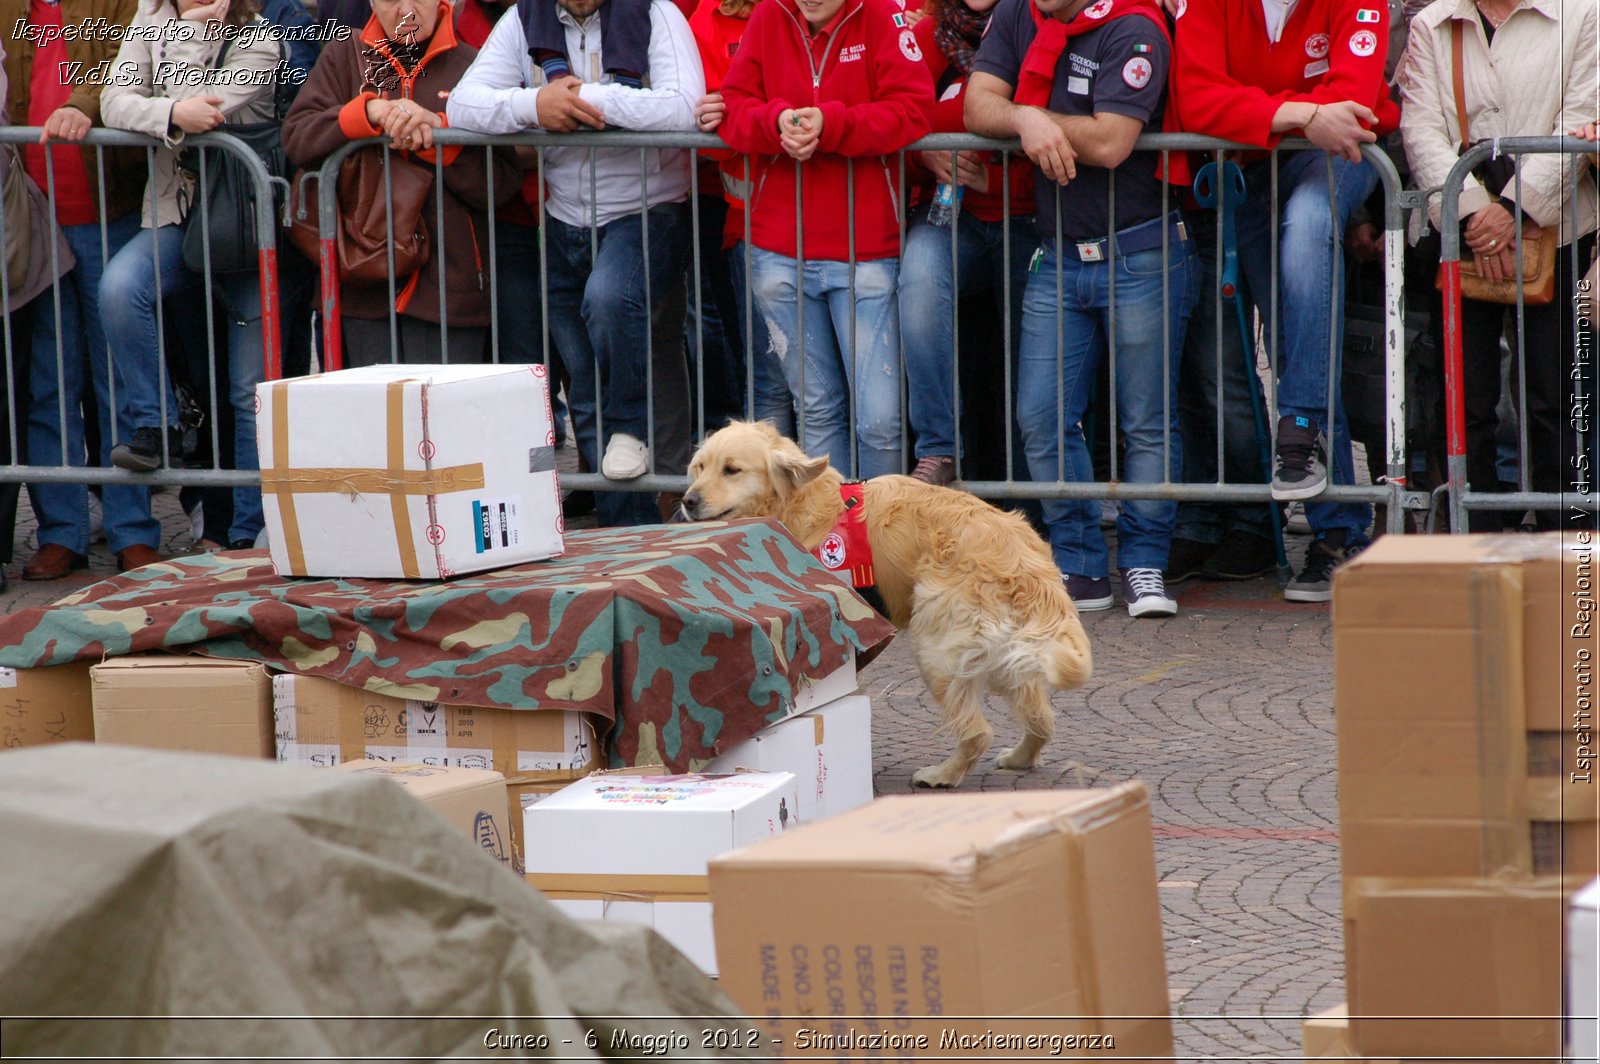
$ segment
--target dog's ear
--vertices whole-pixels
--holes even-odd
[[[820,476],[829,466],[828,457],[811,458],[794,445],[774,449],[770,454],[769,461],[771,481],[780,496],[786,496]]]

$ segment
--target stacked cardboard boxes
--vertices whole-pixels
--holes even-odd
[[[497,771],[451,766],[400,764],[357,759],[334,767],[339,771],[382,778],[399,785],[471,838],[494,859],[511,868],[514,862],[508,836],[507,795],[504,777]]]
[[[270,681],[266,668],[258,662],[194,656],[146,654],[112,658],[90,668],[95,740],[104,743],[268,759],[274,755]]]
[[[710,884],[722,985],[787,1057],[835,1059],[1047,1059],[1053,1057],[1172,1059],[1173,1049],[1149,804],[1143,785],[1131,782],[1107,789],[893,797],[711,861]]]
[[[714,758],[691,776],[650,775],[648,769],[599,774],[554,792],[548,784],[532,784],[513,793],[521,801],[527,879],[574,917],[652,925],[710,975],[718,972],[705,870],[710,857],[769,836],[844,813],[873,800],[870,703],[857,689],[853,661],[799,689],[790,715]]]
[[[1594,543],[1556,537],[1386,537],[1339,572],[1334,596],[1335,662],[1349,1045],[1360,1055],[1379,1058],[1559,1055],[1562,1041],[1562,931],[1566,897],[1598,873],[1600,797],[1592,773],[1591,687]],[[1307,1056],[1337,1020],[1328,1016],[1316,1031],[1307,1026]]]
[[[37,669],[0,668],[0,751],[57,742],[90,741],[94,740],[94,723],[88,664],[79,664]]]

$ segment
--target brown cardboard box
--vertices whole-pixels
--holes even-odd
[[[112,658],[90,668],[95,737],[98,742],[186,751],[266,758],[274,757],[270,680],[263,664],[251,661],[152,654]]]
[[[91,665],[85,663],[38,669],[0,668],[0,751],[55,742],[91,741],[95,738],[89,670]]]
[[[997,1051],[1020,1056],[1171,1057],[1173,1050],[1149,809],[1144,786],[1133,782],[1108,789],[891,797],[716,859],[709,866],[721,986],[794,1056],[827,1058],[993,1056]],[[796,1020],[830,1013],[878,1020]]]
[[[337,770],[389,779],[431,807],[473,839],[494,858],[510,867],[513,862],[508,840],[509,821],[505,778],[496,771],[451,767],[392,764],[361,759],[334,766]]]
[[[1350,1061],[1364,1061],[1368,1064],[1405,1064],[1400,1058],[1378,1058],[1358,1053],[1351,1036],[1347,1005],[1342,1003],[1332,1008],[1305,1019],[1302,1025],[1303,1057],[1308,1060],[1324,1059]],[[1436,1058],[1428,1059],[1427,1064],[1514,1064],[1514,1061],[1489,1058],[1476,1058],[1470,1061]]]
[[[1576,617],[1577,591],[1592,579],[1595,545],[1553,536],[1385,537],[1337,574],[1334,602],[1342,860],[1346,889],[1361,876],[1454,876],[1525,875],[1547,870],[1533,859],[1541,821],[1592,822],[1600,817],[1600,787],[1582,776],[1592,758],[1592,733],[1572,726],[1587,697],[1573,669],[1597,651],[1593,635]],[[1574,888],[1600,868],[1568,851]]]
[[[1352,1042],[1364,1055],[1388,1057],[1560,1056],[1562,1033],[1562,967],[1565,897],[1559,876],[1514,880],[1483,879],[1361,879],[1346,895],[1346,978]]]
[[[501,772],[508,780],[526,782],[547,781],[565,783],[584,776],[600,764],[598,734],[590,715],[563,711],[514,710],[429,703],[377,694],[319,677],[287,674],[272,678],[278,760],[326,765],[359,759],[491,769]]]

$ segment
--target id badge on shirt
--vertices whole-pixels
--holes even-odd
[[[1307,79],[1318,77],[1327,73],[1330,68],[1328,60],[1325,58],[1308,63],[1304,68],[1303,77]]]

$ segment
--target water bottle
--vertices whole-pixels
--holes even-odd
[[[929,224],[942,228],[950,228],[960,209],[960,205],[966,186],[940,183],[936,187],[933,200],[928,213]]]

